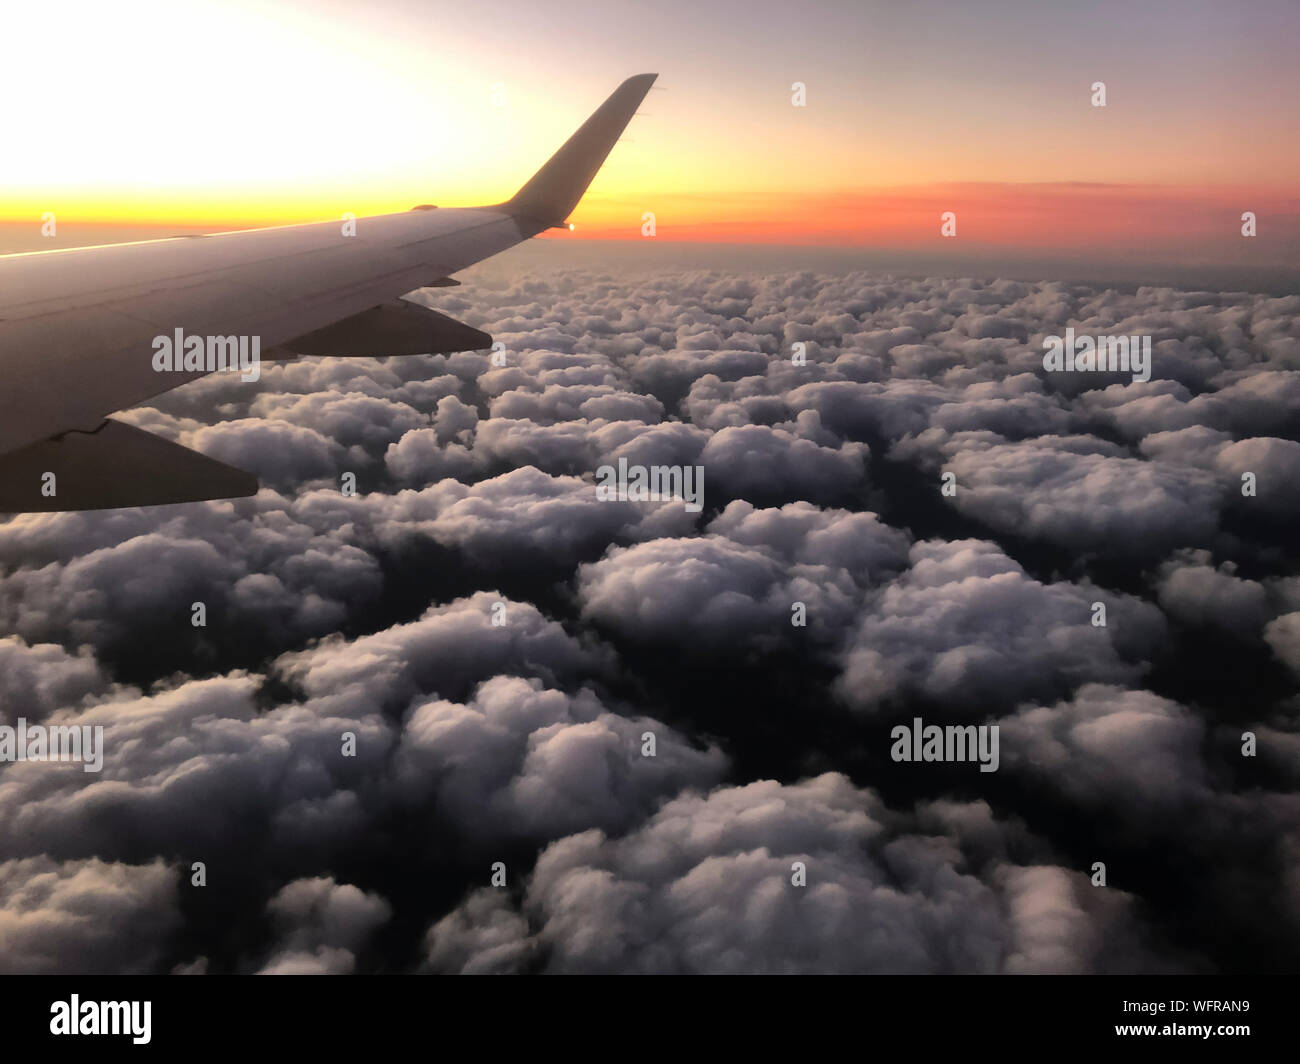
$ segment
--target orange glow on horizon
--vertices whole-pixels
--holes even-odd
[[[1054,249],[1219,251],[1277,257],[1300,246],[1300,142],[1288,137],[1291,96],[1264,92],[1245,59],[1199,79],[1180,50],[1150,76],[1125,75],[1107,109],[1091,107],[1079,81],[1023,63],[961,71],[909,63],[931,28],[908,23],[903,52],[801,75],[774,72],[752,56],[784,57],[789,35],[772,26],[726,27],[727,34],[753,33],[749,52],[679,56],[614,26],[595,34],[612,52],[592,67],[555,61],[578,29],[564,28],[561,50],[503,42],[498,27],[459,7],[432,19],[415,3],[379,18],[344,4],[254,0],[127,0],[109,7],[82,0],[47,0],[78,32],[59,42],[57,65],[41,47],[15,47],[0,71],[8,99],[40,102],[9,109],[0,221],[36,231],[49,211],[61,228],[120,226],[182,231],[232,230],[401,212],[423,202],[448,207],[497,203],[513,195],[627,74],[658,69],[662,77],[573,214],[575,233],[547,233],[545,239],[640,239],[643,214],[654,212],[658,241],[941,248],[940,212],[957,213],[955,244]],[[57,19],[43,6],[16,10],[5,25],[14,41],[44,42]],[[873,20],[846,4],[842,33],[829,24],[822,49],[850,42]],[[793,76],[810,76],[807,107],[793,107],[788,90]],[[1260,217],[1257,241],[1242,241],[1239,217],[1248,209]],[[520,18],[550,25],[543,12],[520,8]],[[792,10],[773,15],[793,25],[803,17]],[[1012,47],[998,36],[986,48]]]
[[[1061,183],[957,183],[775,196],[687,196],[645,200],[655,203],[656,239],[671,242],[720,242],[939,249],[945,243],[1050,250],[1173,248],[1211,244],[1226,248],[1241,244],[1241,213],[1253,210],[1260,224],[1259,248],[1300,242],[1300,197],[1293,189],[1228,187],[1203,188]],[[583,240],[641,238],[641,202],[601,198],[576,214]],[[940,234],[941,215],[948,210],[957,216],[957,236],[947,239]]]
[[[587,240],[640,240],[643,213],[654,212],[657,241],[670,242],[753,243],[938,249],[950,239],[940,236],[940,216],[947,210],[957,215],[956,248],[968,244],[1043,250],[1150,248],[1170,249],[1208,243],[1226,247],[1240,240],[1241,211],[1253,210],[1260,221],[1260,246],[1300,240],[1300,196],[1290,189],[1168,187],[1074,183],[962,183],[816,192],[684,193],[617,193],[604,182],[571,215],[577,231],[544,234],[545,239]],[[60,224],[214,230],[337,220],[347,210],[359,217],[410,210],[419,195],[377,197],[350,202],[340,195],[287,193],[281,195],[187,202],[180,198],[92,199],[75,201],[66,209],[33,199],[18,208],[10,199],[4,206],[6,224],[39,226],[44,210],[53,210]],[[490,193],[441,206],[470,206],[502,201],[512,192],[498,188]]]

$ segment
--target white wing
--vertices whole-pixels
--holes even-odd
[[[347,355],[467,350],[490,346],[489,336],[446,317],[397,299],[418,288],[445,283],[452,274],[566,220],[657,76],[641,75],[625,81],[511,201],[483,208],[417,208],[409,212],[356,219],[354,235],[344,236],[340,221],[0,257],[0,512],[84,509],[232,497],[255,493],[256,478],[157,437],[105,419],[109,415],[206,374],[207,370],[160,372],[153,367],[157,336],[260,337],[261,352]],[[45,473],[56,473],[57,494],[49,498],[41,492]]]

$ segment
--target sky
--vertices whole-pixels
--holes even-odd
[[[575,238],[640,239],[645,212],[655,214],[655,240],[945,249],[940,213],[954,211],[961,245],[1111,254],[1139,251],[1179,261],[1295,262],[1300,255],[1300,74],[1293,60],[1300,35],[1300,10],[1288,2],[1095,4],[828,3],[818,5],[666,2],[510,4],[378,0],[374,3],[132,0],[109,7],[83,0],[60,0],[6,13],[10,51],[0,69],[5,99],[35,104],[8,109],[0,222],[38,226],[47,211],[64,225],[115,224],[231,228],[390,212],[427,202],[455,206],[497,202],[513,193],[625,76],[658,71],[659,83],[575,214]],[[1257,212],[1258,237],[1240,236],[1242,211]],[[1096,81],[1106,85],[1106,107],[1091,104]],[[792,103],[795,82],[804,85],[805,107]]]

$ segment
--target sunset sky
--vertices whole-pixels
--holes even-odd
[[[7,105],[0,221],[37,226],[49,210],[62,223],[243,227],[404,210],[415,204],[470,205],[507,198],[625,76],[659,71],[658,86],[575,214],[576,237],[639,238],[643,211],[656,214],[657,239],[938,248],[940,212],[958,213],[958,241],[1017,249],[1102,250],[1137,247],[1184,258],[1294,261],[1300,244],[1299,9],[1291,0],[1079,4],[1064,12],[1042,3],[844,2],[809,11],[799,3],[640,3],[450,4],[429,0],[378,0],[365,4],[299,0],[130,0],[117,4],[59,0],[5,14],[8,46],[0,77]],[[1245,209],[1258,213],[1260,236],[1248,243],[1238,234]],[[1107,107],[1090,105],[1092,82],[1106,84]],[[795,81],[806,83],[807,107],[790,103]]]

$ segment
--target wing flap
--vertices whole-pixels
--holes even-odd
[[[256,476],[132,426],[109,419],[93,432],[69,432],[0,456],[0,513],[51,512],[155,505],[252,496],[259,488]]]
[[[492,346],[492,336],[448,316],[408,301],[399,299],[372,308],[288,342],[267,357],[278,358],[283,350],[297,355],[347,357],[377,357],[417,354],[444,354],[487,349]]]

